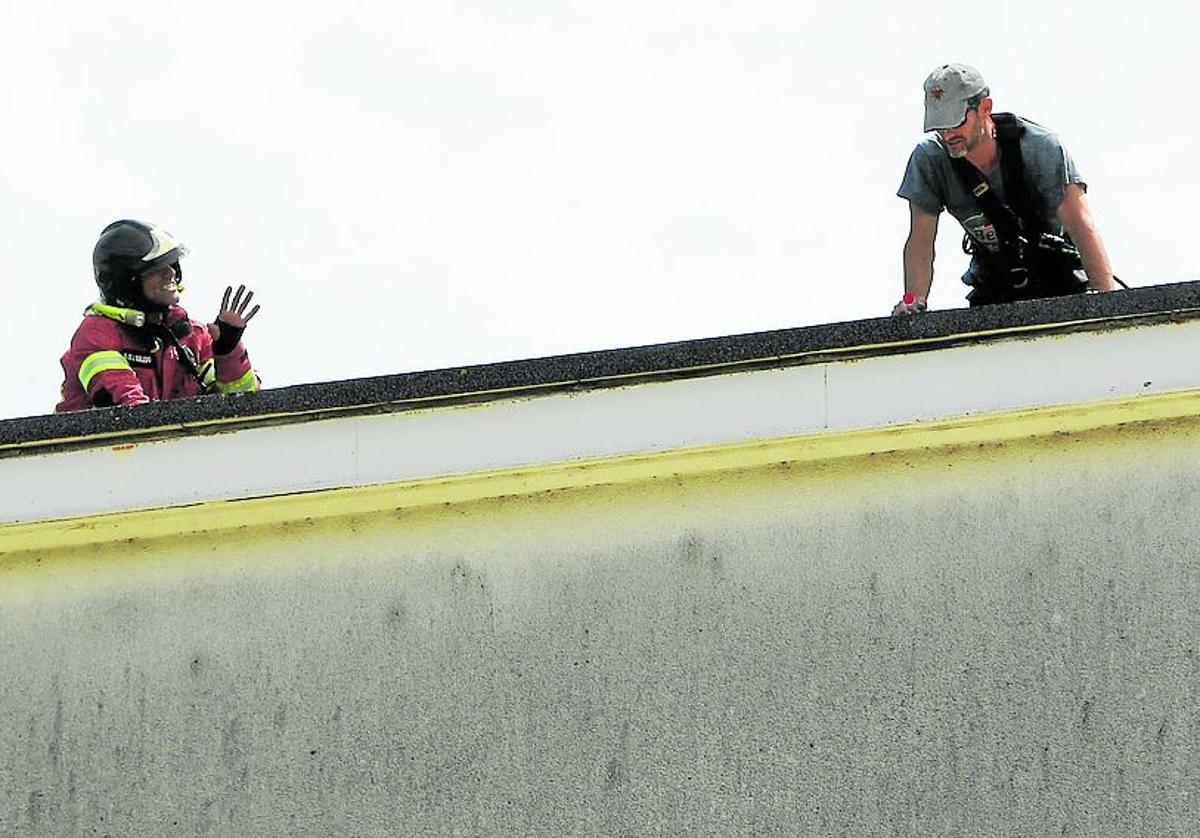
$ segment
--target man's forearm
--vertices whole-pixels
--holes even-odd
[[[1101,291],[1110,291],[1115,289],[1111,265],[1102,241],[1094,227],[1089,226],[1079,232],[1077,237],[1073,235],[1074,242],[1079,251],[1090,289]]]
[[[1078,184],[1069,184],[1065,190],[1063,199],[1057,210],[1057,215],[1064,228],[1079,251],[1090,289],[1101,291],[1112,291],[1115,286],[1107,253],[1092,218],[1083,187]]]
[[[917,246],[910,240],[905,245],[903,255],[904,278],[905,294],[911,294],[917,299],[923,301],[927,299],[932,284],[934,253],[933,248]]]

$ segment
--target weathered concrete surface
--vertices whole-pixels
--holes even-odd
[[[85,551],[0,558],[0,835],[565,835],[1195,835],[1200,797],[1200,432],[1177,425],[990,448],[926,453],[505,500],[399,516],[241,532],[218,543],[132,543]]]

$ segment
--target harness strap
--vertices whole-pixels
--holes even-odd
[[[165,336],[170,344],[176,348],[178,358],[200,385],[201,393],[207,393],[211,391],[212,387],[211,381],[206,381],[206,377],[197,365],[197,360],[190,349],[182,344],[175,332],[169,325],[161,324],[154,324],[153,332]]]
[[[1000,166],[1008,206],[1017,219],[1023,233],[1031,239],[1040,233],[1047,232],[1045,223],[1035,205],[1025,179],[1025,168],[1019,140],[1027,131],[1014,114],[1008,113],[999,113],[992,116],[996,129],[996,137],[1000,152]]]
[[[963,186],[973,195],[985,218],[997,231],[1001,252],[1014,264],[1022,264],[1023,247],[1027,242],[1028,223],[1007,204],[1001,201],[984,175],[965,158],[951,158],[951,165]],[[1000,151],[1000,167],[1006,193],[1011,203],[1028,206],[1027,191],[1024,186],[1024,168],[1018,140],[1026,131],[1013,114],[993,114]]]

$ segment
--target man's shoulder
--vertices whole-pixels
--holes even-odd
[[[933,136],[927,136],[916,144],[910,156],[906,169],[906,173],[920,172],[922,177],[927,179],[935,173],[944,173],[950,170],[950,158],[942,144]]]
[[[1061,147],[1061,141],[1057,133],[1051,129],[1032,120],[1022,117],[1016,116],[1017,123],[1024,129],[1021,138],[1022,145]]]
[[[929,161],[950,160],[944,148],[935,136],[931,135],[927,135],[920,141],[915,146],[911,156],[912,160],[917,161]]]
[[[916,145],[908,161],[898,195],[928,213],[938,214],[946,204],[950,169],[949,158],[940,142],[932,135],[928,135]]]
[[[1050,191],[1049,199],[1054,203],[1059,199],[1058,190],[1064,183],[1084,183],[1071,154],[1055,131],[1031,120],[1021,119],[1021,123],[1025,130],[1020,139],[1020,153],[1028,171],[1043,178],[1042,188]]]
[[[121,324],[103,315],[89,311],[83,318],[75,333],[76,340],[82,339],[95,342],[118,344],[124,340],[125,329]]]

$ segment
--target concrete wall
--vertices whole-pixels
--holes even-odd
[[[1173,419],[1057,436],[751,468],[582,488],[156,539],[11,553],[0,563],[0,835],[450,835],[455,834],[1186,835],[1200,822],[1200,609],[1200,427],[1194,419]]]

